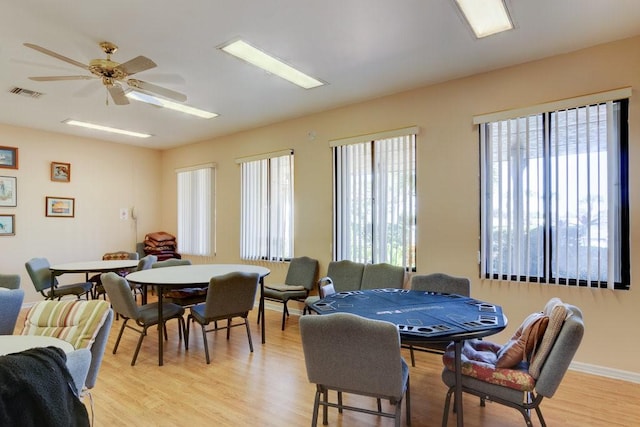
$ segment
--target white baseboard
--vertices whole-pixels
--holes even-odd
[[[596,375],[604,377],[626,381],[636,383],[640,383],[640,373],[622,370],[579,362],[571,362],[569,369],[574,371]]]

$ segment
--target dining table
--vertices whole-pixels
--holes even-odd
[[[392,288],[386,289],[360,290],[333,293],[311,304],[309,308],[321,315],[339,312],[346,312],[377,320],[387,321],[397,325],[402,343],[416,345],[422,342],[441,343],[454,343],[456,384],[455,389],[455,408],[458,427],[464,426],[462,398],[461,362],[462,348],[465,340],[493,335],[503,330],[507,325],[507,319],[500,306],[462,295]]]
[[[107,272],[115,272],[132,270],[138,266],[138,260],[94,260],[92,261],[84,261],[64,263],[52,265],[49,268],[51,275],[51,285],[53,286],[57,277],[63,274],[72,273],[85,273],[85,281],[89,282],[90,274],[99,274]]]
[[[271,273],[267,267],[245,264],[193,264],[149,269],[138,271],[128,274],[125,278],[130,282],[140,285],[146,290],[149,286],[153,286],[157,289],[158,307],[158,336],[159,366],[163,366],[163,340],[164,320],[162,315],[163,291],[170,289],[208,286],[211,278],[234,272],[255,273],[259,275],[260,294],[259,317],[262,321],[261,330],[262,343],[266,343],[265,334],[264,309],[264,278]]]

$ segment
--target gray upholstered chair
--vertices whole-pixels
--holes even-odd
[[[442,293],[456,294],[466,296],[470,296],[470,292],[471,284],[469,278],[456,277],[441,273],[433,273],[424,275],[416,275],[412,276],[410,284],[410,289],[420,291]],[[416,343],[407,343],[402,346],[410,349],[411,361],[412,366],[415,366],[415,358],[414,351],[417,347],[422,351],[443,354],[448,344],[444,343],[414,342]]]
[[[39,292],[47,299],[56,299],[60,300],[63,296],[74,295],[79,299],[84,294],[88,300],[93,286],[92,282],[84,282],[62,285],[58,284],[57,278],[53,278],[49,268],[50,264],[46,258],[33,258],[24,264],[35,288]]]
[[[250,350],[253,353],[253,347],[248,317],[248,313],[253,309],[259,278],[258,273],[247,273],[236,272],[211,278],[209,285],[205,303],[192,306],[187,321],[187,327],[185,339],[185,345],[188,349],[191,319],[201,325],[207,365],[210,363],[210,358],[207,337],[207,332],[216,331],[220,329],[227,329],[226,336],[229,340],[230,328],[243,325],[240,323],[232,324],[232,318],[243,318],[246,329]],[[211,322],[215,322],[227,319],[227,325],[223,327],[217,327],[207,330],[206,328]]]
[[[24,290],[20,289],[8,289],[2,288],[0,291],[0,335],[11,335],[14,333],[16,322],[20,312],[24,298]]]
[[[400,266],[396,266],[385,263],[377,263],[375,264],[369,264],[365,265],[360,289],[366,290],[368,289],[391,288],[396,288],[400,289],[404,287],[405,273],[404,268]]]
[[[576,306],[565,304],[566,312],[562,317],[563,321],[554,322],[552,315],[541,342],[532,358],[530,364],[520,364],[512,369],[503,368],[497,377],[498,381],[490,382],[494,375],[488,375],[487,378],[475,377],[465,374],[465,366],[462,367],[462,391],[468,393],[517,409],[523,416],[528,427],[532,427],[530,411],[535,410],[542,426],[546,426],[541,410],[540,405],[544,398],[551,398],[556,392],[581,342],[584,332],[584,325],[581,310]],[[449,388],[446,397],[443,419],[443,425],[447,425],[451,397],[454,391],[456,382],[455,373],[446,366],[442,373],[442,379]],[[481,370],[487,372],[486,363]],[[508,381],[503,380],[508,377]],[[556,322],[557,327],[553,326]]]
[[[187,259],[180,259],[172,258],[167,260],[159,261],[156,262],[150,267],[155,268],[159,268],[175,266],[188,265],[192,265],[191,261]]]
[[[303,314],[311,313],[311,305],[316,302],[328,295],[336,292],[331,277],[326,276],[317,280],[317,295],[310,295],[305,299],[304,304]],[[329,293],[322,291],[325,289],[329,290],[328,285],[332,291]]]
[[[300,331],[308,379],[312,383],[317,384],[312,419],[312,427],[317,425],[319,406],[323,406],[323,424],[328,424],[328,406],[337,408],[341,413],[343,409],[394,418],[396,427],[400,426],[402,400],[406,397],[406,424],[410,425],[410,395],[409,368],[401,356],[399,332],[396,325],[388,322],[369,319],[346,313],[336,313],[327,315],[305,316],[300,319]],[[378,401],[378,411],[358,407],[342,405],[341,393],[349,393],[387,400],[395,407],[394,412],[383,412]],[[330,402],[328,397],[330,389],[338,392],[338,403]]]
[[[304,256],[291,259],[290,263],[284,284],[269,284],[264,286],[264,298],[270,300],[282,303],[283,305],[282,323],[281,327],[283,331],[285,327],[285,321],[289,314],[287,303],[291,300],[304,301],[308,296],[315,283],[318,272],[318,261],[308,257]]]
[[[134,296],[131,292],[131,287],[126,279],[112,272],[102,274],[101,279],[103,285],[114,310],[123,320],[112,354],[116,353],[125,328],[132,329],[140,334],[132,360],[130,365],[134,366],[144,337],[147,333],[147,329],[159,323],[157,303],[153,303],[137,306]],[[185,330],[184,319],[184,308],[178,305],[170,303],[163,303],[163,317],[165,321],[176,318],[178,319],[180,340]],[[139,328],[137,328],[127,323],[132,319]],[[166,322],[165,324],[164,335],[167,340]]]
[[[0,274],[0,287],[8,289],[16,289],[20,288],[21,279],[20,275],[16,274]]]
[[[348,260],[334,261],[330,262],[327,271],[327,276],[323,277],[318,280],[318,295],[310,295],[305,300],[305,306],[303,314],[310,310],[310,306],[320,299],[319,288],[326,282],[330,281],[333,285],[336,292],[342,292],[346,291],[359,290],[361,283],[364,270],[364,264],[355,262]]]

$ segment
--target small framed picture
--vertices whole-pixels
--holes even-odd
[[[17,178],[8,176],[0,176],[0,207],[17,207]]]
[[[55,162],[51,162],[51,181],[60,182],[70,182],[71,174],[71,164],[69,163]]]
[[[47,217],[74,217],[75,213],[75,198],[54,197],[46,196],[46,202],[45,213]]]
[[[18,148],[14,147],[0,146],[0,168],[18,169]]]
[[[15,236],[15,215],[0,214],[0,236]]]

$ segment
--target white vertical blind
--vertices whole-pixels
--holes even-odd
[[[186,254],[206,256],[211,255],[212,229],[212,224],[214,176],[214,169],[212,165],[203,165],[205,166],[186,169],[177,170],[178,212],[178,234],[177,238],[178,252]]]
[[[334,252],[336,260],[347,259],[358,262],[373,263],[384,262],[412,269],[415,264],[415,136],[412,134],[362,143],[345,140],[345,145],[334,145],[333,150],[335,170],[335,225]]]
[[[291,258],[293,254],[293,168],[294,164],[292,152],[288,150],[287,154],[269,158],[248,158],[240,160],[241,168],[241,258],[248,260],[265,260],[280,261]]]
[[[614,288],[615,282],[620,282],[620,223],[619,140],[617,111],[619,104],[610,102],[487,123],[480,132],[483,143],[483,197],[482,270],[485,275],[513,280],[541,280],[556,283],[606,283],[608,288]]]

